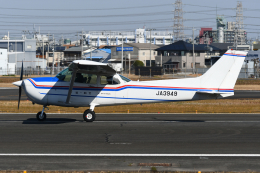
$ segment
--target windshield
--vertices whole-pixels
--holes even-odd
[[[65,81],[69,82],[71,78],[72,74],[72,71],[69,71],[69,68],[67,68],[65,69],[55,76],[61,81]]]
[[[81,83],[92,84],[96,84],[97,82],[97,75],[84,73],[76,73],[75,80],[76,83]],[[60,81],[70,82],[72,75],[72,71],[68,70],[70,69],[68,68],[64,70],[57,75],[56,76],[59,80]]]
[[[128,82],[132,81],[131,80],[121,75],[119,75],[123,81]]]

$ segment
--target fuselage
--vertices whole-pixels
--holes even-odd
[[[220,88],[200,88],[200,78],[180,79],[148,81],[141,82],[137,81],[125,81],[118,77],[120,79],[118,84],[102,84],[99,76],[98,75],[97,84],[91,84],[74,82],[73,88],[69,105],[66,101],[70,84],[71,82],[61,81],[56,77],[44,77],[25,79],[23,82],[23,89],[30,100],[35,103],[43,105],[53,105],[71,107],[87,107],[92,104],[96,106],[116,105],[125,104],[139,104],[148,103],[165,102],[184,101],[204,99],[213,99],[217,96],[213,94],[207,95],[197,93],[200,92],[207,92],[220,91]],[[222,89],[220,92],[233,93],[233,89]]]

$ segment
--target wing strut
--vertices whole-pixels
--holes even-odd
[[[73,88],[74,83],[76,75],[78,69],[78,65],[76,63],[73,69],[73,73],[71,78],[70,85],[67,97],[66,102],[66,104],[69,104],[70,99]]]

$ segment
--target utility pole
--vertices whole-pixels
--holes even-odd
[[[48,54],[47,67],[49,67],[49,45],[50,43],[49,38],[50,34],[48,32]]]
[[[194,47],[194,26],[192,30],[193,30],[193,37],[192,40],[193,38],[192,44],[193,42],[193,75],[195,72],[195,64],[196,64],[195,60]]]
[[[48,58],[47,63],[47,67],[49,67],[49,42],[48,44]]]
[[[123,34],[122,37],[122,56],[121,60],[122,70],[122,74],[123,72]]]
[[[147,29],[147,31],[150,31],[150,67],[152,67],[151,58],[151,44],[152,40],[151,39],[151,31],[156,29]]]
[[[7,52],[9,52],[9,30],[8,33],[8,41]]]
[[[83,32],[82,30],[81,39],[81,59],[83,59]]]
[[[42,68],[44,68],[44,38],[42,36],[43,46],[43,55],[42,62],[43,60],[42,65],[43,65]],[[43,71],[44,71],[44,70],[43,69]]]
[[[54,34],[53,36],[53,56],[52,69],[52,74],[54,74],[54,55],[55,43]]]
[[[129,60],[129,76],[130,74],[131,62],[130,58],[131,60],[131,56],[129,52],[128,56]]]

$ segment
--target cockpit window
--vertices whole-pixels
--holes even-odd
[[[60,80],[58,81],[63,81],[70,82],[71,77],[72,75],[72,71],[69,70],[69,68],[67,68],[62,71],[57,75],[55,76]]]
[[[78,83],[95,84],[97,83],[97,75],[92,74],[80,73],[76,73],[75,82]],[[59,80],[60,81],[70,82],[72,75],[72,71],[68,68],[62,71],[57,75],[56,76]]]
[[[100,84],[103,85],[107,85],[108,84],[109,85],[113,85],[121,83],[120,82],[118,79],[112,76],[100,76]]]
[[[80,83],[92,84],[96,84],[97,82],[97,75],[92,74],[80,73],[76,73],[75,82]]]
[[[123,81],[128,82],[132,81],[131,80],[121,75],[119,75]]]

